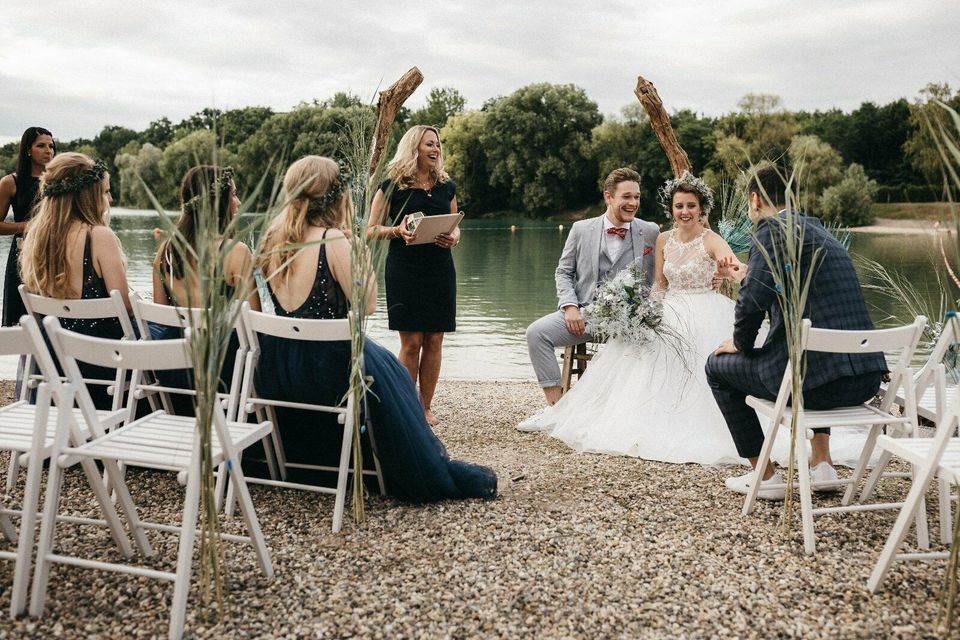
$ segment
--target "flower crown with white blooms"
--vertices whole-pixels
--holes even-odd
[[[684,171],[679,177],[668,180],[658,191],[660,201],[667,216],[671,216],[672,201],[674,195],[682,185],[698,193],[702,215],[709,215],[714,206],[714,199],[713,192],[700,177],[696,177],[688,171]]]

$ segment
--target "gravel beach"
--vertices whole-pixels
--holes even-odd
[[[250,548],[226,544],[228,571],[224,621],[219,622],[200,606],[195,592],[188,607],[186,637],[221,638],[489,638],[775,638],[912,638],[932,636],[945,562],[897,564],[879,595],[870,595],[864,585],[895,518],[895,511],[823,516],[817,519],[819,553],[812,558],[803,553],[798,517],[789,540],[780,535],[781,503],[761,502],[752,517],[741,517],[742,498],[725,490],[722,480],[735,471],[578,453],[543,434],[518,433],[513,426],[541,403],[541,394],[533,383],[442,381],[434,406],[441,423],[436,429],[453,457],[492,465],[499,477],[499,497],[494,501],[452,502],[416,507],[373,495],[367,502],[367,521],[358,526],[348,519],[341,534],[330,533],[333,497],[253,486],[251,490],[277,573],[271,582],[259,574]],[[45,617],[0,623],[0,638],[166,637],[170,584],[61,566],[54,569]],[[172,474],[131,470],[128,481],[145,518],[163,520],[179,513],[181,494]],[[61,528],[61,545],[115,556],[104,530],[66,525]],[[171,568],[175,560],[176,536],[151,533],[157,555],[150,566]],[[78,512],[89,511],[91,501],[78,473],[68,475],[66,502]],[[0,565],[0,600],[6,616],[13,563]],[[894,501],[906,493],[906,481],[888,480],[877,499]],[[932,493],[928,505],[934,548],[940,535]]]

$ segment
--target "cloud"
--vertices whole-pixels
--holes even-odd
[[[669,109],[688,108],[714,115],[733,110],[739,97],[749,92],[779,94],[791,109],[855,108],[863,101],[883,102],[914,94],[929,81],[947,81],[960,86],[960,47],[954,38],[960,27],[954,0],[842,2],[815,0],[804,2],[689,2],[613,1],[592,5],[572,0],[484,3],[451,0],[416,3],[291,0],[221,2],[174,0],[146,5],[117,0],[65,1],[5,5],[0,38],[11,45],[0,51],[0,81],[6,107],[0,115],[0,136],[18,136],[24,127],[41,122],[64,139],[93,136],[106,124],[117,124],[139,129],[163,115],[175,122],[207,106],[230,108],[258,104],[282,110],[344,90],[369,98],[412,66],[419,66],[427,78],[409,105],[417,108],[433,86],[453,86],[465,94],[470,108],[534,82],[572,83],[582,87],[606,114],[632,102],[638,73],[654,82]]]

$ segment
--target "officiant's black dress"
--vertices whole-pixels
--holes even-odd
[[[401,237],[390,240],[385,269],[386,300],[390,330],[418,332],[451,332],[456,330],[456,274],[451,251],[431,243],[408,246]],[[438,183],[430,190],[415,188],[402,189],[396,188],[390,189],[393,181],[387,180],[379,187],[384,194],[389,194],[389,218],[394,226],[401,223],[404,215],[421,211],[426,216],[449,214],[456,191],[455,183],[450,180],[444,183]]]
[[[495,498],[497,478],[490,468],[449,459],[443,445],[426,423],[419,396],[407,370],[393,354],[372,340],[367,340],[365,347],[365,373],[374,380],[367,398],[374,440],[388,495],[405,501],[419,503],[446,499]],[[351,347],[349,341],[327,342],[305,342],[260,335],[261,355],[254,378],[259,396],[298,402],[337,406],[347,389]],[[333,416],[295,410],[277,410],[277,424],[289,462],[337,466],[343,429]],[[296,310],[285,310],[271,290],[276,315],[313,319],[347,318],[348,303],[343,291],[333,278],[327,264],[325,247],[321,244],[314,284],[306,301]]]

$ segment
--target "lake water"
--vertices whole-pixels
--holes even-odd
[[[554,271],[570,226],[531,220],[468,220],[463,221],[462,243],[453,251],[458,277],[458,331],[445,336],[441,376],[446,379],[534,379],[528,358],[524,330],[531,321],[555,309],[556,301]],[[933,299],[939,299],[934,268],[935,245],[933,235],[881,234],[854,233],[850,251],[880,261],[887,269],[903,274],[918,291]],[[159,225],[157,213],[114,208],[111,224],[121,241],[129,261],[128,277],[131,287],[147,298],[152,288],[150,270],[156,247],[152,230]],[[398,334],[388,331],[382,278],[378,308],[371,321],[371,335],[396,353],[399,345]],[[905,312],[890,307],[884,298],[866,291],[877,324],[892,324],[891,315],[906,320]],[[0,378],[9,379],[15,376],[15,363],[8,359],[0,362]],[[8,236],[0,239],[0,265],[5,265],[10,241]]]

